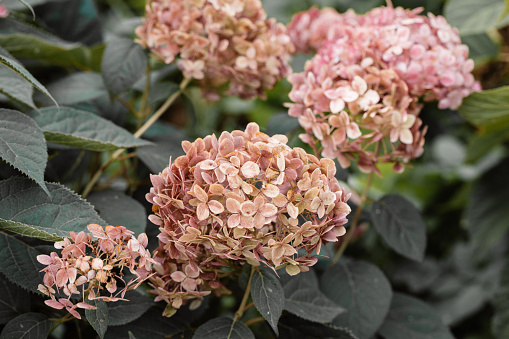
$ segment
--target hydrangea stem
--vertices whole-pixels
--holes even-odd
[[[156,112],[134,133],[134,136],[138,138],[144,134],[162,115],[173,103],[180,95],[187,86],[191,79],[187,78],[184,78],[179,87],[179,90],[172,94]],[[81,195],[84,197],[88,196],[94,186],[108,166],[112,163],[119,158],[119,157],[125,150],[125,148],[116,150],[111,156],[110,159],[101,166],[92,177]]]
[[[246,288],[243,298],[239,307],[239,308],[235,314],[234,318],[234,322],[241,318],[246,308],[246,306],[250,293],[250,287],[253,275],[256,268],[253,266],[251,266],[251,270],[249,279]]]
[[[359,205],[357,207],[352,223],[339,248],[335,255],[334,259],[331,263],[332,265],[336,264],[344,252],[346,248],[350,242],[355,232],[358,225],[361,214],[369,192],[370,187],[372,183],[374,176],[375,171],[371,171],[368,177],[367,183],[361,196]],[[375,154],[376,156],[378,153],[380,144],[379,141],[376,145]]]

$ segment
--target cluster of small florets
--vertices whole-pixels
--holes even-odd
[[[424,16],[418,15],[423,9],[408,10],[390,7],[377,8],[364,15],[357,15],[351,11],[340,14],[331,9],[320,10],[313,8],[296,16],[289,25],[289,32],[299,50],[305,52],[317,49],[317,55],[306,64],[304,73],[290,75],[289,79],[293,86],[290,96],[290,115],[297,117],[308,134],[302,136],[303,140],[313,145],[317,139],[323,148],[322,156],[338,158],[343,167],[348,167],[351,160],[358,158],[360,170],[376,171],[376,163],[385,162],[395,163],[395,171],[403,170],[402,164],[422,154],[426,129],[420,129],[422,122],[418,117],[421,107],[418,103],[419,98],[428,101],[438,100],[440,108],[458,108],[466,95],[481,89],[471,73],[475,63],[468,57],[468,47],[461,44],[457,30],[448,25],[443,17],[430,14]]]
[[[136,29],[140,44],[151,49],[158,58],[167,63],[171,63],[178,57],[177,64],[186,78],[199,79],[200,86],[210,99],[219,99],[219,88],[228,86],[227,94],[240,96],[242,98],[264,97],[266,90],[273,88],[276,82],[291,72],[288,61],[294,49],[286,30],[285,26],[272,19],[266,19],[266,14],[259,0],[189,0],[175,1],[153,0],[146,4],[146,17],[142,25]]]
[[[291,148],[286,145],[287,137],[282,135],[269,136],[260,132],[257,124],[251,122],[244,131],[223,132],[219,138],[214,135],[182,144],[186,155],[178,158],[160,174],[151,176],[153,186],[146,199],[152,203],[155,214],[150,216],[150,220],[160,226],[159,240],[160,244],[154,259],[157,263],[154,267],[158,273],[151,281],[158,300],[164,300],[177,309],[188,299],[198,298],[222,287],[221,279],[245,263],[253,265],[265,264],[275,270],[284,267],[289,274],[294,275],[309,269],[317,260],[313,253],[319,254],[322,245],[336,240],[346,232],[344,225],[350,209],[346,202],[349,198],[334,177],[336,170],[334,162],[329,159],[319,159],[300,148]]]
[[[99,225],[90,223],[88,229],[98,240],[92,242],[91,234],[70,232],[71,240],[67,238],[55,243],[55,248],[61,249],[61,257],[55,251],[48,255],[40,255],[36,257],[40,263],[47,266],[42,270],[45,274],[43,280],[43,284],[39,284],[38,291],[52,298],[44,302],[49,306],[56,309],[65,309],[76,318],[82,319],[76,309],[95,309],[95,307],[87,303],[86,300],[102,299],[106,301],[127,300],[123,297],[127,291],[135,288],[150,276],[153,261],[147,248],[148,238],[144,233],[135,238],[132,232],[121,226],[107,226],[105,230]],[[121,271],[126,266],[135,277],[126,282]],[[82,301],[74,304],[72,298],[73,294],[82,296]],[[100,295],[105,288],[109,296]],[[66,297],[59,297],[60,289]],[[119,282],[122,286],[119,290]]]

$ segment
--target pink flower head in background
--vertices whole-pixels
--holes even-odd
[[[291,70],[287,63],[294,48],[284,26],[273,19],[267,19],[260,0],[191,0],[173,1],[153,0],[147,2],[144,23],[135,30],[141,45],[149,48],[161,60],[167,63],[174,62],[177,58],[177,64],[186,78],[196,79],[209,98],[217,99],[224,88],[228,95],[237,95],[243,98],[265,97],[265,90],[272,89],[277,81],[288,75]]]
[[[99,240],[93,241],[91,235],[84,232],[70,232],[70,237],[55,243],[55,248],[61,249],[61,257],[55,251],[48,255],[37,255],[37,260],[46,267],[42,270],[45,274],[43,280],[43,284],[40,284],[38,290],[52,299],[44,301],[48,306],[58,309],[65,309],[79,320],[81,317],[75,308],[90,309],[96,309],[84,300],[102,299],[106,301],[127,300],[123,297],[127,291],[135,288],[150,276],[153,262],[149,251],[145,249],[148,243],[148,238],[144,233],[135,238],[132,232],[121,226],[107,226],[104,230],[100,225],[91,224],[86,227]],[[126,267],[137,277],[126,282],[116,269]],[[82,296],[82,301],[74,304],[70,298],[74,294]],[[109,296],[101,296],[101,291],[105,289],[109,292]],[[58,291],[62,292],[66,297],[58,298]],[[117,286],[121,281],[124,286],[119,291]]]
[[[424,101],[439,101],[439,108],[457,109],[466,95],[481,89],[471,73],[474,65],[472,60],[468,58],[468,47],[461,44],[457,30],[450,27],[443,17],[430,14],[426,16],[418,15],[423,9],[407,10],[390,6],[376,8],[362,16],[350,11],[340,14],[329,8],[321,10],[314,8],[295,16],[289,26],[289,33],[298,49],[305,52],[316,50],[316,55],[306,63],[304,72],[290,75],[289,80],[293,86],[290,96],[289,115],[297,117],[307,133],[300,138],[314,146],[318,140],[322,147],[321,154],[326,157],[337,158],[343,167],[349,167],[351,160],[356,160],[361,170],[368,172],[377,171],[376,163],[393,162],[397,171],[404,170],[402,164],[422,154],[426,128],[420,129],[422,122],[418,116],[422,107],[417,103],[421,97]]]
[[[226,291],[221,281],[229,272],[224,267],[235,269],[246,263],[257,266],[262,263],[275,270],[284,267],[291,276],[307,270],[318,261],[313,252],[319,254],[322,245],[335,241],[346,232],[344,226],[350,208],[346,203],[349,197],[339,185],[334,176],[337,169],[331,159],[318,159],[301,149],[287,146],[287,137],[282,135],[269,136],[260,132],[257,124],[251,122],[244,131],[223,132],[218,139],[214,134],[192,142],[183,141],[183,148],[186,154],[176,159],[160,174],[151,176],[153,186],[147,196],[147,200],[152,203],[155,214],[150,216],[150,220],[160,226],[159,245],[155,258],[157,275],[151,279],[157,300],[166,300],[175,310],[189,299],[200,298],[212,291],[218,294]]]
[[[0,4],[0,18],[5,18],[9,16],[9,12],[6,8],[5,6]]]

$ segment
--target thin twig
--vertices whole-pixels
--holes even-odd
[[[245,322],[244,324],[247,326],[249,326],[256,323],[261,322],[265,320],[263,317],[258,317],[251,319]]]
[[[235,314],[234,318],[234,322],[241,318],[246,308],[246,306],[250,293],[250,287],[255,268],[256,267],[252,266],[251,269],[250,275],[246,288],[243,298],[239,307],[239,308]]]
[[[368,180],[360,199],[360,202],[355,213],[351,226],[344,237],[339,249],[337,251],[333,261],[331,263],[332,265],[336,264],[344,252],[346,248],[350,242],[355,232],[358,225],[361,214],[369,192],[370,187],[372,183],[374,176],[374,171],[371,171],[369,175]],[[376,145],[375,155],[379,154],[378,153],[379,147],[379,141]]]
[[[142,127],[137,130],[134,134],[135,137],[138,138],[146,132],[160,117],[168,108],[176,100],[186,87],[191,79],[185,77],[180,85],[179,90],[172,94],[158,110],[144,123]],[[116,150],[111,156],[110,159],[103,164],[96,172],[92,177],[81,195],[84,197],[88,196],[92,189],[103,173],[110,164],[117,160],[120,155],[125,151],[125,148]]]

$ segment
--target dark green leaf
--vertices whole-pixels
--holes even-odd
[[[298,119],[290,116],[286,113],[277,113],[271,117],[267,124],[267,134],[269,135],[280,134],[287,135],[296,129],[300,126]]]
[[[137,150],[137,157],[154,173],[158,173],[168,166],[170,158],[171,156],[173,160],[179,156],[184,154],[181,144],[182,141],[180,137],[173,135],[168,135],[164,137],[158,137],[153,139],[155,146],[147,146]]]
[[[3,325],[20,314],[28,312],[30,308],[30,297],[28,292],[9,282],[4,275],[0,274],[0,289],[3,293],[0,293],[0,325]]]
[[[26,80],[22,77],[16,73],[2,66],[0,69],[0,93],[5,95],[11,99],[22,103],[32,108],[33,109],[37,109],[32,99],[33,89],[32,85]]]
[[[353,332],[346,328],[330,325],[320,324],[315,322],[311,322],[290,314],[286,314],[281,319],[279,325],[281,333],[281,338],[290,339],[315,339],[319,338],[350,339],[360,339]]]
[[[75,67],[87,70],[90,62],[90,52],[86,46],[78,43],[72,43],[53,38],[47,39],[30,34],[22,33],[13,33],[9,34],[0,35],[0,46],[12,54],[15,58],[32,59],[38,60],[49,64],[67,67]]]
[[[249,328],[242,323],[236,322],[234,323],[232,319],[224,317],[216,318],[208,321],[199,327],[195,333],[192,339],[212,339],[210,338],[219,339],[255,339],[254,335]]]
[[[308,281],[310,276],[301,273],[296,276],[290,277],[284,287],[285,302],[284,303],[284,309],[293,314],[307,320],[322,323],[330,323],[337,316],[346,310],[337,305],[319,291],[318,286],[312,286]]]
[[[14,10],[22,10],[26,8],[26,5],[21,2],[18,0],[4,0],[2,1],[6,6],[8,8]],[[65,1],[63,0],[24,0],[23,2],[31,6],[35,6],[43,4],[50,1]]]
[[[507,207],[507,201],[509,201],[509,189],[503,189],[509,187],[509,176],[507,175],[509,170],[509,157],[495,167],[488,171],[479,179],[475,182],[469,197],[465,218],[468,229],[476,248],[476,255],[481,258],[485,257],[494,246],[502,240],[504,235],[509,229],[509,210]]]
[[[488,34],[484,33],[480,33],[482,34],[477,34],[465,36],[462,37],[462,43],[466,44],[469,48],[469,57],[473,59],[476,65],[482,64],[491,60],[495,59],[498,53],[498,47],[493,41]]]
[[[68,41],[78,41],[90,46],[102,42],[102,24],[97,11],[96,6],[93,0],[75,0],[70,2],[68,1],[63,4],[55,1],[51,1],[38,8],[37,17],[40,20],[61,38]]]
[[[137,80],[142,77],[147,66],[147,58],[141,46],[137,44],[131,39],[118,38],[110,41],[104,53],[101,68],[104,81],[113,97],[114,96],[132,87]]]
[[[46,144],[42,131],[33,120],[21,112],[5,109],[0,109],[0,157],[5,161],[35,181],[47,192],[49,192],[44,182],[44,173],[48,157],[47,153]]]
[[[58,106],[57,102],[55,100],[44,86],[34,77],[15,59],[6,51],[2,48],[0,48],[0,63],[6,66],[13,71],[25,79],[41,92],[48,97]]]
[[[495,147],[501,144],[505,141],[509,139],[509,126],[499,125],[490,125],[484,127],[479,131],[477,135],[473,136],[470,140],[466,152],[466,161],[470,163],[474,163],[478,160],[486,155]]]
[[[179,90],[179,85],[173,82],[165,81],[156,83],[150,87],[150,92],[148,98],[148,104],[153,105],[165,100],[169,98],[171,95]]]
[[[13,319],[6,324],[0,335],[0,339],[43,339],[47,338],[52,323],[45,315],[38,313],[25,313]]]
[[[372,204],[371,210],[372,220],[375,228],[390,247],[400,254],[410,259],[418,261],[422,261],[424,255],[426,244],[426,227],[419,212],[412,203],[399,195],[389,194]]]
[[[46,183],[51,196],[49,196],[38,186],[26,178],[14,178],[0,181],[0,227],[19,234],[49,241],[57,241],[64,237],[69,237],[69,231],[77,232],[85,230],[88,224],[95,223],[105,225],[104,221],[99,217],[90,204],[62,185],[51,183]]]
[[[150,309],[141,317],[125,326],[110,326],[106,334],[105,338],[110,339],[129,339],[129,331],[138,339],[163,339],[185,331],[187,327],[185,323],[178,319],[178,315],[176,315],[171,318],[162,317],[162,310],[156,309]],[[174,336],[174,338],[179,338],[179,336]]]
[[[393,277],[393,282],[402,283],[406,284],[411,291],[417,293],[421,292],[430,287],[439,277],[441,273],[440,267],[436,261],[426,259],[420,263],[410,262],[399,265]]]
[[[500,125],[509,126],[509,86],[504,86],[495,89],[482,91],[483,92],[475,92],[463,100],[463,104],[459,109],[459,111],[468,121],[477,126],[496,125]]]
[[[137,319],[143,315],[154,303],[152,299],[139,293],[135,291],[128,291],[125,296],[128,301],[111,302],[107,304],[108,306],[109,326],[117,326],[124,325],[133,321]]]
[[[98,334],[101,339],[103,338],[107,330],[109,323],[109,319],[108,308],[105,301],[97,299],[87,301],[89,304],[98,308],[94,310],[86,309],[85,312],[86,317],[90,324]]]
[[[389,309],[392,297],[392,290],[389,282],[381,270],[369,263],[361,261],[342,260],[337,264],[328,268],[322,276],[320,281],[322,292],[338,305],[345,308],[348,311],[337,316],[332,323],[334,325],[347,328],[352,331],[361,338],[370,338],[378,329],[382,323]]]
[[[494,298],[492,302],[495,310],[495,314],[492,320],[492,330],[495,335],[499,338],[505,338],[509,337],[509,266],[507,266],[503,269],[500,284]]]
[[[393,297],[390,309],[388,315],[378,333],[386,339],[407,339],[411,338],[420,339],[452,339],[454,338],[447,327],[443,323],[438,314],[427,304],[413,297],[408,296],[404,294],[395,293]]]
[[[63,105],[70,105],[94,99],[107,94],[101,75],[97,73],[87,73],[84,72],[80,73],[74,73],[48,85],[48,89],[59,103]],[[52,105],[48,102],[44,102],[45,105]],[[39,98],[41,101],[43,98]]]
[[[271,326],[274,331],[278,334],[278,329],[277,325],[285,304],[284,291],[277,277],[267,269],[261,269],[254,272],[251,284],[251,295],[255,305],[258,310]]]
[[[496,27],[498,28],[506,26],[509,22],[509,18],[500,19],[500,14],[504,12],[505,6],[504,0],[485,0],[481,1],[473,0],[449,0],[446,4],[444,11],[444,15],[450,25],[458,28],[461,35],[483,33],[487,32],[490,28]]]
[[[68,107],[50,107],[42,109],[38,112],[34,111],[29,114],[37,123],[43,131],[47,141],[64,145],[71,146],[94,151],[105,151],[123,148],[138,147],[151,144],[152,143],[137,138],[124,129],[101,117],[92,113]]]
[[[4,274],[10,281],[27,290],[32,292],[36,291],[38,286],[42,281],[43,276],[39,271],[44,267],[39,263],[38,263],[36,258],[39,253],[33,248],[13,237],[0,232],[0,272]]]
[[[147,216],[144,207],[136,200],[120,192],[109,190],[96,192],[87,197],[87,200],[94,205],[99,214],[108,224],[116,226],[124,226],[135,233],[137,235],[145,231]]]

